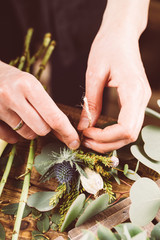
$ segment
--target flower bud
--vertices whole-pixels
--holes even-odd
[[[111,163],[112,161],[111,165],[113,168],[118,166],[119,164],[119,159],[115,156],[113,155],[111,158]]]
[[[103,189],[103,180],[101,176],[96,172],[88,168],[85,168],[84,170],[87,176],[87,178],[84,176],[82,174],[80,178],[81,182],[81,183],[83,187],[88,193],[96,195],[97,194],[99,190]]]

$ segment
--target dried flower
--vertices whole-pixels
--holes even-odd
[[[81,183],[83,187],[88,193],[96,195],[97,194],[99,190],[103,189],[103,180],[101,176],[99,176],[101,175],[92,170],[88,168],[86,168],[84,169],[87,176],[87,178],[82,175],[81,174],[81,178],[80,176]]]

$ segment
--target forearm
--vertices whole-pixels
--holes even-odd
[[[121,31],[121,29],[126,30],[127,34],[135,34],[139,39],[139,37],[145,29],[147,25],[149,4],[150,0],[108,0],[107,6],[104,13],[103,18],[101,29],[102,28],[106,29],[111,27],[114,31],[114,27],[117,30]]]

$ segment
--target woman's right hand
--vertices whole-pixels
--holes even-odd
[[[40,82],[32,75],[28,73],[23,72],[16,68],[4,63],[0,61],[0,138],[10,143],[14,143],[18,141],[20,135],[21,136],[27,139],[34,139],[37,135],[42,136],[46,135],[52,130],[57,137],[66,144],[69,148],[74,149],[78,148],[80,143],[79,137],[75,129],[74,129],[66,115],[59,109],[52,99],[47,93],[44,89]],[[23,125],[18,131],[12,130],[17,126],[22,119]]]

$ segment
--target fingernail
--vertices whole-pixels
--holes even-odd
[[[83,144],[86,148],[91,148],[91,145],[87,142],[84,141]]]
[[[83,130],[87,128],[88,128],[89,124],[89,122],[88,118],[82,118],[78,126],[79,131],[80,130]]]
[[[69,148],[74,150],[75,149],[76,149],[80,146],[80,142],[76,140],[75,140],[69,144]]]

